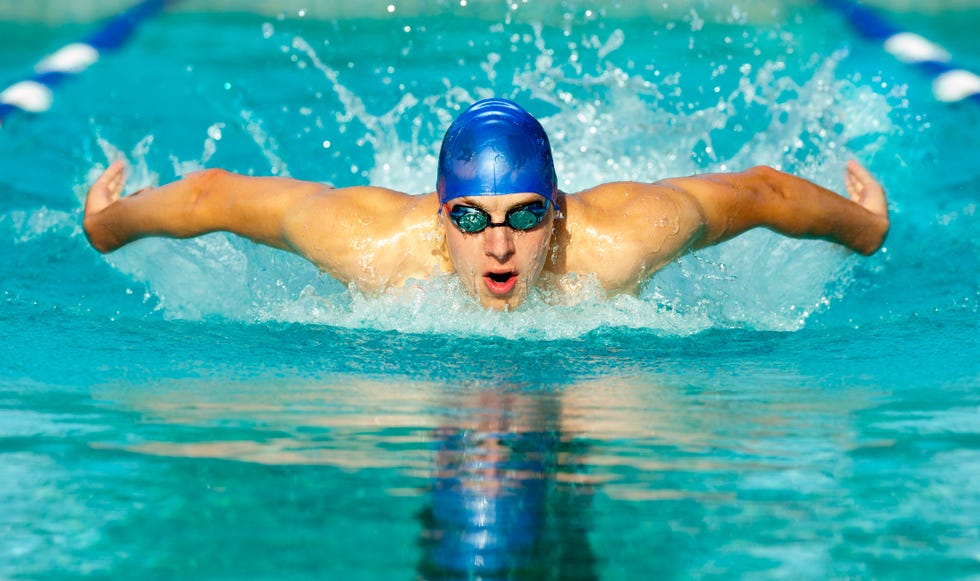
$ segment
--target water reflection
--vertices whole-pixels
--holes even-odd
[[[562,434],[560,397],[552,394],[523,394],[501,387],[453,395],[443,408],[456,411],[431,432],[434,440],[434,465],[428,502],[419,517],[422,523],[420,577],[428,579],[595,579],[595,559],[588,541],[593,488],[581,475],[581,445]]]
[[[316,578],[347,578],[340,572],[360,571],[365,578],[480,579],[590,579],[598,576],[692,578],[752,570],[789,578],[847,577],[855,570],[835,557],[856,552],[837,532],[843,529],[866,531],[865,551],[876,551],[878,531],[895,546],[904,541],[897,527],[875,527],[901,511],[916,511],[923,503],[910,491],[899,509],[891,502],[880,505],[878,478],[901,460],[903,486],[921,474],[919,451],[901,457],[901,431],[854,418],[902,419],[902,408],[875,411],[888,397],[871,388],[824,386],[801,375],[766,373],[764,382],[731,381],[727,372],[692,385],[666,374],[591,378],[557,385],[487,381],[465,385],[400,377],[373,380],[355,375],[304,381],[165,381],[150,386],[110,385],[92,391],[104,410],[104,426],[84,438],[83,470],[110,468],[94,488],[114,491],[110,508],[90,512],[91,529],[103,529],[105,551],[153,557],[173,564],[173,578],[265,578],[300,553]],[[235,548],[215,542],[197,550],[201,559],[188,563],[186,539],[240,539]],[[132,529],[172,533],[132,536]],[[112,512],[121,525],[101,525]]]
[[[584,423],[564,390],[511,384],[471,387],[450,384],[373,382],[356,377],[330,383],[232,384],[174,382],[138,390],[100,390],[100,396],[139,414],[140,428],[114,443],[103,439],[93,445],[102,450],[118,448],[147,457],[230,460],[254,477],[227,485],[247,496],[270,476],[260,466],[293,467],[275,474],[304,473],[304,478],[281,483],[300,499],[308,495],[330,499],[316,527],[327,526],[341,513],[370,496],[394,518],[383,527],[388,533],[374,539],[388,550],[414,538],[419,549],[407,564],[422,579],[596,579],[596,561],[589,539],[596,482],[586,471],[589,442],[583,438]],[[413,518],[396,517],[398,499],[414,498]],[[307,527],[275,515],[287,530]],[[315,474],[329,475],[329,481],[316,481]],[[364,529],[373,529],[379,522],[363,522]],[[209,490],[215,489],[214,475],[208,477]]]

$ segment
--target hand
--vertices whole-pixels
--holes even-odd
[[[867,210],[877,218],[875,226],[880,232],[879,240],[871,252],[876,251],[883,243],[889,227],[889,222],[886,196],[884,190],[880,184],[864,167],[854,160],[850,160],[847,164],[847,169],[845,177],[845,184],[850,199]]]
[[[886,195],[882,187],[863,166],[854,160],[850,160],[847,164],[847,172],[845,178],[845,183],[850,199],[873,213],[886,219],[888,216]]]
[[[88,190],[84,211],[83,227],[86,235],[91,245],[101,252],[107,252],[113,249],[113,244],[110,239],[110,233],[104,226],[100,227],[100,216],[105,209],[119,200],[125,184],[125,166],[123,160],[116,160],[107,168]]]
[[[99,212],[107,206],[116,201],[120,197],[125,181],[124,163],[120,160],[116,160],[104,171],[88,190],[85,206],[85,214],[86,218]]]

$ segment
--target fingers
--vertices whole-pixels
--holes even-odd
[[[85,206],[85,214],[90,215],[98,212],[119,199],[125,183],[125,163],[121,160],[116,160],[104,171],[88,190]]]
[[[847,169],[845,177],[845,182],[847,190],[852,200],[860,203],[864,188],[865,181],[871,179],[866,169],[853,159],[847,162]]]
[[[884,190],[878,181],[860,164],[854,160],[850,160],[847,164],[847,171],[845,177],[845,186],[851,199],[873,213],[880,216],[887,216],[887,202]]]

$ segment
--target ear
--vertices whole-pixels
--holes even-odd
[[[452,265],[452,259],[449,251],[446,220],[447,218],[442,212],[438,219],[438,224],[436,234],[438,237],[438,241],[433,247],[432,253],[446,264]]]

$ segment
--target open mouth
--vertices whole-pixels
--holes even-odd
[[[488,272],[484,277],[485,284],[492,294],[500,296],[505,295],[511,292],[516,284],[518,278],[516,273],[512,272]]]

